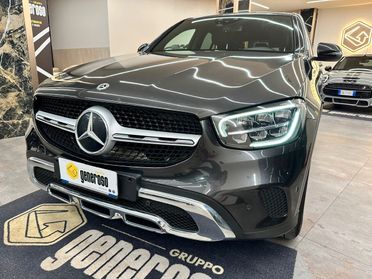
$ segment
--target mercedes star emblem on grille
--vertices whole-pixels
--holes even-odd
[[[108,152],[113,148],[114,142],[110,138],[110,130],[108,124],[113,116],[108,110],[102,107],[96,106],[88,109],[82,113],[77,122],[77,127],[75,133],[76,139],[79,146],[85,153],[92,155],[101,155]]]
[[[97,86],[97,90],[102,91],[107,89],[111,86],[110,85],[109,83],[103,83]]]

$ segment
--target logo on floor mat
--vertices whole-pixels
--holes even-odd
[[[85,225],[86,219],[80,208],[76,205],[58,204],[42,204],[27,211],[5,222],[4,227],[4,243],[8,245],[32,245],[36,246],[45,245],[51,245],[56,243],[77,229]]]
[[[158,248],[157,253],[151,250],[137,247],[132,242],[114,237],[101,231],[92,229],[82,234],[61,248],[53,255],[46,258],[41,262],[40,266],[43,270],[48,272],[57,270],[68,263],[75,269],[83,271],[85,275],[90,276],[96,279],[111,278],[152,278],[183,279],[211,279],[224,273],[224,268],[195,256],[184,253],[177,249],[172,249],[169,253],[170,257],[165,254],[161,255],[163,249],[164,253],[167,249],[147,241],[146,244]],[[117,232],[121,232],[114,228],[103,225],[104,227],[112,229]],[[207,273],[213,274],[212,278]],[[173,259],[179,260],[175,263]],[[134,237],[128,234],[126,236]]]

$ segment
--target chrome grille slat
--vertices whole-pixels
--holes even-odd
[[[56,115],[42,111],[38,111],[36,114],[36,120],[40,121],[47,124],[64,130],[69,132],[74,133],[76,128],[76,120],[74,119]]]

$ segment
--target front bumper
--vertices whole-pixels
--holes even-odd
[[[350,80],[347,82],[345,82],[346,77],[342,79],[339,78],[335,79],[329,79],[326,83],[322,85],[322,89],[318,92],[321,92],[321,97],[323,102],[331,103],[339,105],[342,105],[358,107],[364,107],[364,108],[372,106],[372,95],[370,85],[363,82],[356,80]],[[339,90],[346,90],[353,91],[353,94],[349,96],[345,96],[340,94]]]
[[[199,201],[159,191],[143,188],[139,189],[138,197],[174,206],[187,212],[195,222],[198,228],[195,232],[177,229],[173,227],[165,220],[158,216],[131,209],[116,203],[101,199],[93,195],[75,190],[65,185],[50,181],[50,184],[44,179],[39,179],[35,174],[35,168],[43,169],[54,174],[55,170],[55,166],[53,162],[35,157],[28,157],[28,169],[29,175],[33,183],[41,189],[48,192],[52,196],[66,203],[71,203],[79,205],[82,209],[99,216],[108,219],[122,219],[126,224],[159,233],[167,233],[185,238],[203,241],[217,241],[227,239],[234,239],[235,235],[231,229],[219,214],[210,206]]]

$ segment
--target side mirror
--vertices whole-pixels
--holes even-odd
[[[331,66],[327,66],[323,69],[325,69],[325,71],[329,72],[333,69],[332,68]]]
[[[337,61],[343,56],[341,48],[338,45],[329,43],[320,43],[318,44],[317,53],[317,58],[314,60],[321,61]]]
[[[143,43],[145,44],[140,45],[137,51],[139,53],[143,53],[148,49],[149,45],[148,43]]]

